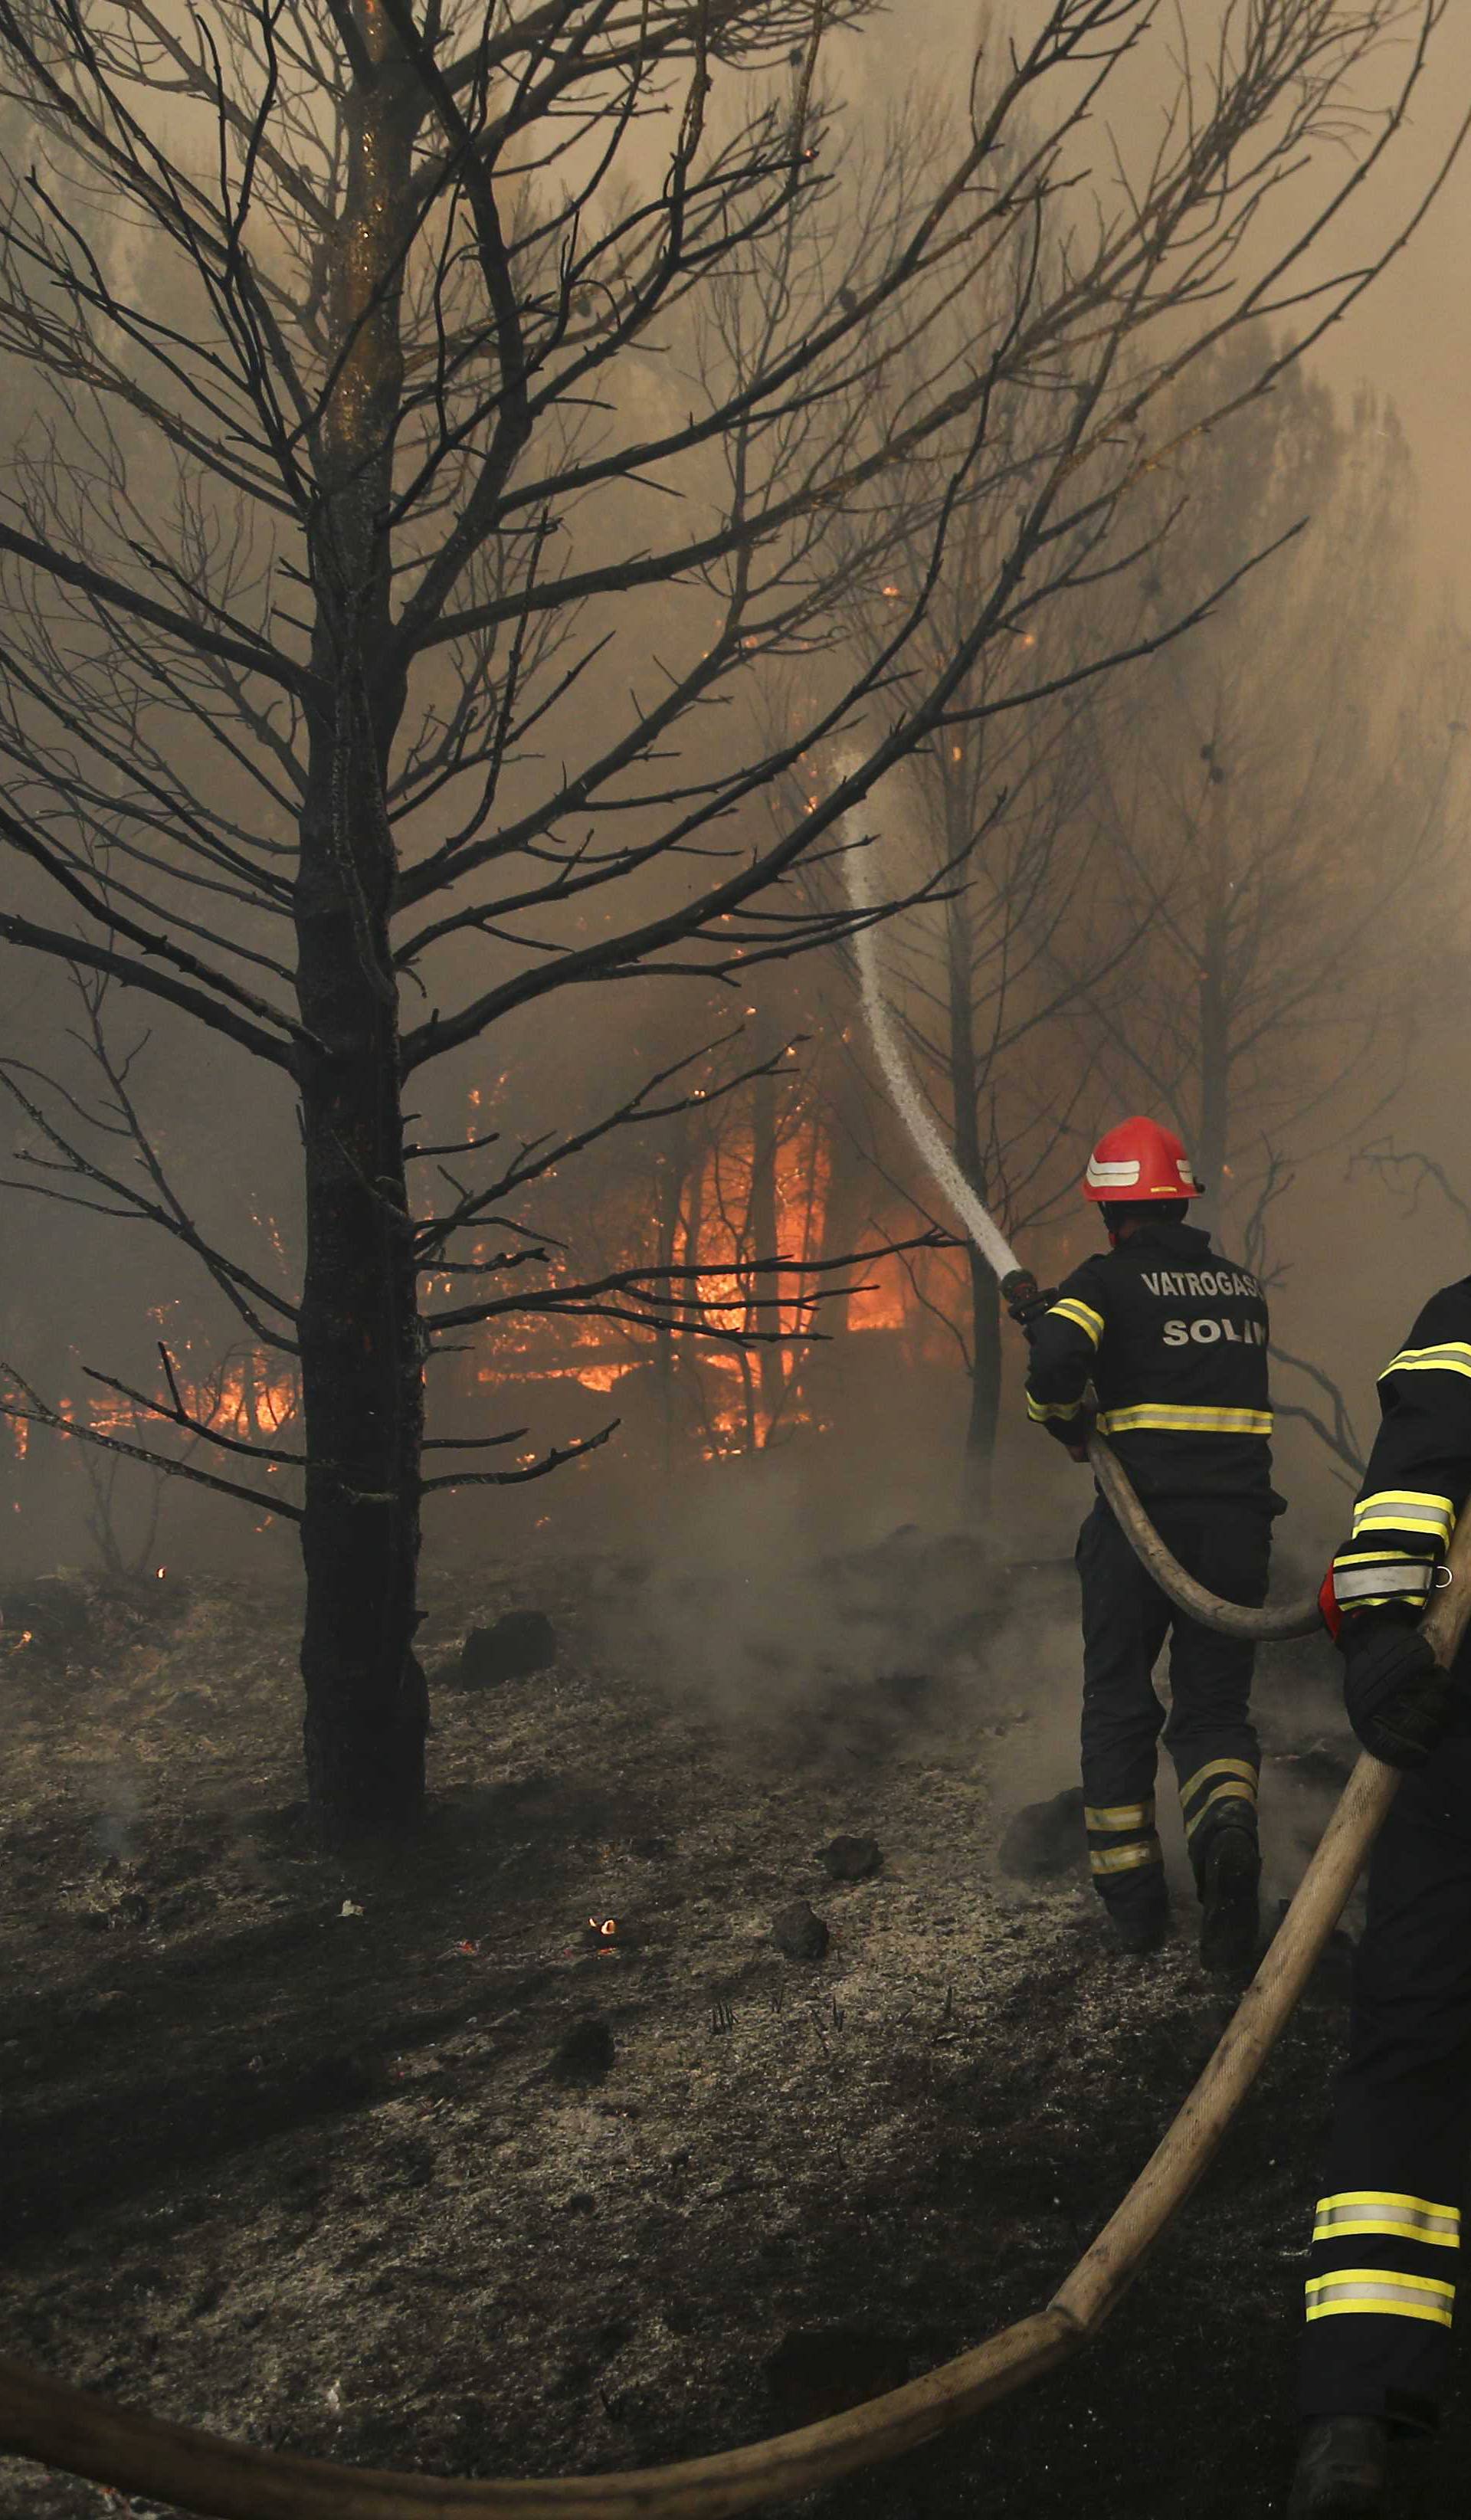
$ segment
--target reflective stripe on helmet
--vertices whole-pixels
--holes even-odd
[[[1195,1197],[1199,1189],[1180,1138],[1144,1115],[1136,1115],[1106,1133],[1092,1149],[1086,1171],[1085,1194],[1092,1200],[1146,1201],[1162,1197],[1173,1199]]]

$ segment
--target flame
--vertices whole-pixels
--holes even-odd
[[[275,1433],[297,1411],[298,1393],[295,1375],[284,1372],[259,1350],[233,1358],[221,1372],[191,1368],[187,1343],[176,1366],[179,1390],[186,1412],[192,1418],[244,1440]],[[90,1424],[101,1434],[130,1434],[154,1422],[123,1398],[112,1396],[88,1399]],[[75,1414],[71,1401],[64,1395],[59,1403],[59,1415],[70,1419]]]
[[[518,1423],[534,1420],[537,1388],[614,1394],[627,1376],[683,1425],[704,1460],[723,1461],[780,1442],[796,1428],[823,1435],[830,1426],[803,1389],[814,1330],[886,1334],[900,1340],[906,1365],[949,1353],[947,1325],[928,1308],[937,1302],[951,1316],[965,1293],[965,1263],[947,1251],[864,1263],[853,1273],[862,1290],[819,1301],[832,1282],[817,1267],[832,1250],[846,1248],[856,1228],[830,1215],[834,1168],[833,1126],[813,1086],[788,1068],[776,1088],[775,1147],[759,1147],[749,1103],[710,1097],[714,1080],[689,1088],[694,1147],[688,1169],[659,1154],[660,1245],[655,1251],[649,1204],[635,1209],[607,1255],[610,1266],[702,1266],[701,1278],[676,1286],[680,1309],[717,1338],[663,1340],[653,1321],[597,1321],[572,1314],[500,1317],[483,1331],[466,1372],[480,1393],[506,1389]],[[748,1337],[754,1331],[777,1333],[746,1350],[717,1344],[720,1332]],[[752,1264],[763,1257],[794,1264],[778,1279],[756,1277]],[[571,1277],[571,1259],[557,1251],[548,1266],[552,1282]],[[640,1402],[613,1400],[629,1428],[641,1425]]]

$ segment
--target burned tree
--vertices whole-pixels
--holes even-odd
[[[1304,256],[1402,125],[1444,2],[1252,0],[1198,68],[1171,61],[1179,94],[1148,163],[1079,192],[1091,125],[1155,17],[1143,0],[1055,0],[1027,48],[978,63],[969,112],[922,164],[883,145],[844,153],[824,99],[825,53],[863,19],[861,0],[550,0],[484,13],[458,0],[234,0],[197,19],[149,0],[0,0],[0,83],[30,118],[0,214],[0,340],[34,391],[0,511],[8,620],[0,699],[10,886],[0,935],[16,949],[111,976],[149,1001],[178,1060],[195,1029],[279,1090],[300,1124],[300,1284],[234,1257],[162,1163],[111,1172],[65,1097],[36,1088],[32,1119],[119,1211],[158,1224],[301,1376],[302,1442],[271,1447],[272,1490],[224,1435],[214,1485],[299,1519],[309,1592],[302,1654],[310,1800],[327,1832],[402,1827],[420,1807],[426,1707],[413,1647],[422,1499],[442,1487],[536,1475],[554,1457],[472,1466],[505,1433],[423,1434],[425,1366],[446,1338],[526,1310],[606,1312],[698,1335],[688,1281],[643,1267],[579,1280],[525,1222],[537,1182],[616,1128],[679,1107],[683,1063],[506,1155],[465,1130],[463,1058],[494,1032],[529,1083],[534,1011],[581,1014],[610,986],[716,981],[850,930],[852,913],[814,914],[790,882],[874,780],[965,708],[976,660],[1037,602],[1060,537],[1110,529],[1160,452],[1152,413],[1202,344],[1295,290]],[[755,735],[741,696],[755,666],[823,649],[853,567],[880,565],[892,528],[885,483],[929,449],[929,555],[876,659],[831,673],[775,748]],[[1012,527],[935,654],[923,637],[959,488],[990,470],[1007,479]],[[737,816],[802,755],[859,722],[873,727],[851,775],[755,844]],[[1290,167],[1305,187],[1295,241],[1251,259],[1254,216]],[[967,291],[990,309],[958,355],[925,356],[935,323]],[[1326,324],[1366,285],[1362,266],[1326,290],[1315,260],[1309,321]],[[998,415],[1034,399],[1047,416],[1018,467]],[[136,1406],[187,1435],[201,1432],[179,1392],[158,1385]],[[1352,105],[1384,57],[1397,86],[1371,118]],[[436,1201],[412,1190],[413,1166],[459,1160]],[[892,410],[876,387],[897,357],[916,381]],[[1070,242],[1043,265],[1030,242],[1065,220]],[[425,1477],[425,1440],[460,1465]]]
[[[1364,391],[1347,414],[1299,372],[1209,438],[1191,444],[1146,495],[1184,506],[1178,526],[1137,588],[1139,620],[1187,603],[1262,544],[1292,534],[1268,567],[1236,588],[1192,637],[1139,666],[1097,701],[1087,825],[1107,863],[1119,955],[1109,983],[1089,989],[1080,1044],[1116,1108],[1145,1097],[1182,1132],[1207,1191],[1201,1221],[1215,1221],[1234,1191],[1260,1184],[1275,1195],[1274,1169],[1307,1153],[1306,1130],[1339,1138],[1384,1107],[1402,1080],[1423,945],[1404,877],[1434,891],[1456,829],[1466,704],[1463,643],[1444,621],[1425,638],[1412,636],[1412,472],[1394,410]],[[1253,355],[1247,337],[1217,355],[1239,374]]]

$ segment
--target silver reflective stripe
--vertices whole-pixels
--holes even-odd
[[[1184,1822],[1184,1833],[1187,1840],[1191,1838],[1212,1808],[1224,1799],[1244,1800],[1255,1810],[1256,1800],[1255,1785],[1229,1779],[1215,1787]]]
[[[1107,1849],[1090,1849],[1090,1868],[1094,1876],[1128,1870],[1162,1862],[1162,1850],[1156,1837],[1143,1841]]]
[[[1083,1403],[1079,1400],[1068,1403],[1048,1404],[1036,1400],[1028,1393],[1026,1403],[1028,1418],[1036,1423],[1052,1419],[1067,1420],[1078,1417]]]
[[[1442,1371],[1454,1372],[1471,1377],[1471,1343],[1450,1341],[1420,1349],[1404,1349],[1394,1357],[1378,1378],[1382,1381],[1389,1373],[1414,1371]]]
[[[1096,1423],[1101,1432],[1169,1431],[1183,1433],[1226,1433],[1270,1436],[1272,1430],[1272,1413],[1242,1407],[1210,1407],[1159,1402],[1138,1404],[1100,1412]]]
[[[1334,1574],[1334,1593],[1340,1604],[1368,1596],[1377,1598],[1400,1593],[1421,1598],[1428,1592],[1435,1561],[1428,1558],[1423,1560],[1356,1567],[1352,1570],[1336,1566]]]
[[[1365,1496],[1355,1508],[1351,1537],[1356,1541],[1379,1531],[1400,1530],[1428,1533],[1444,1546],[1449,1540],[1456,1516],[1451,1499],[1431,1491],[1388,1490]]]
[[[1136,1831],[1147,1828],[1152,1830],[1155,1818],[1155,1803],[1152,1795],[1146,1802],[1111,1807],[1085,1806],[1085,1826],[1092,1831]]]
[[[1310,2280],[1307,2286],[1307,2318],[1311,2321],[1321,2317],[1346,2314],[1404,2316],[1449,2326],[1452,2324],[1453,2285],[1397,2273],[1393,2271],[1354,2270]]]
[[[1099,1344],[1105,1328],[1104,1319],[1095,1309],[1084,1303],[1081,1299],[1067,1297],[1061,1299],[1050,1308],[1048,1318],[1061,1317],[1085,1331],[1095,1347]]]
[[[1251,1762],[1233,1757],[1223,1757],[1207,1763],[1195,1772],[1179,1786],[1181,1806],[1188,1806],[1197,1790],[1217,1778],[1227,1777],[1241,1780],[1241,1789],[1255,1798],[1258,1782],[1258,1770]]]
[[[1368,2232],[1406,2237],[1429,2245],[1453,2248],[1459,2245],[1460,2214],[1456,2208],[1395,2192],[1354,2191],[1318,2200],[1313,2238],[1325,2239]]]

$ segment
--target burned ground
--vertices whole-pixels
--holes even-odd
[[[1228,1998],[1196,1967],[1183,1908],[1167,1954],[1143,1964],[1107,1950],[1080,1870],[1022,1884],[997,1864],[1019,1774],[1068,1783],[1065,1752],[1021,1755],[1046,1725],[1027,1603],[1068,1615],[1058,1570],[1004,1574],[913,1541],[826,1575],[849,1628],[827,1660],[763,1627],[742,1674],[732,1599],[687,1599],[684,1637],[707,1632],[722,1689],[670,1663],[670,1628],[637,1566],[597,1558],[437,1586],[424,1644],[431,1673],[454,1674],[463,1638],[513,1608],[549,1612],[558,1644],[551,1667],[482,1689],[435,1688],[434,1805],[415,1858],[350,1866],[313,1853],[292,1804],[298,1719],[291,1601],[222,1584],[129,1606],[75,1586],[87,1624],[55,1622],[4,1661],[1,2336],[6,2350],[135,2403],[256,2441],[429,2473],[587,2472],[683,2457],[798,2422],[914,2373],[1042,2304],[1138,2168],[1228,2014]],[[1292,2452],[1291,2364],[1315,2153],[1343,2014],[1342,1967],[1326,1966],[1196,2199],[1092,2353],[929,2452],[807,2500],[822,2520],[958,2520],[962,2513],[1238,2515],[1277,2510]],[[1262,1677],[1277,1848],[1312,1835],[1345,1748],[1308,1651],[1304,1686],[1284,1658]],[[0,2460],[0,2507],[15,2520],[76,2520],[121,2507],[91,2486]],[[1468,2425],[1460,2404],[1405,2498],[1427,2520],[1463,2512]],[[804,1901],[829,1930],[820,1961],[779,1950],[773,1920]],[[882,1868],[845,1880],[819,1860],[835,1836],[875,1839]]]

